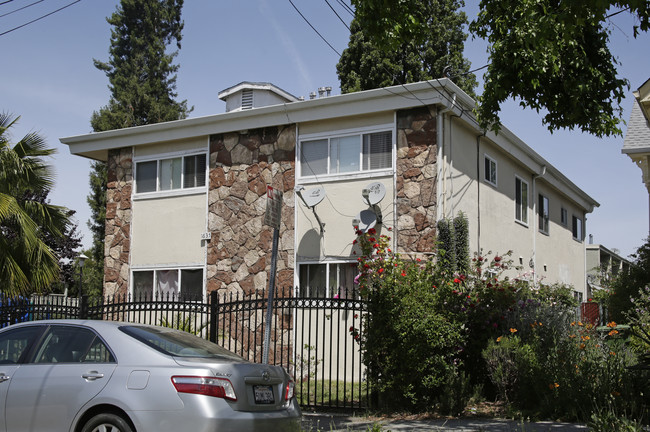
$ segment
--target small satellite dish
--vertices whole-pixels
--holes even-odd
[[[362,195],[369,205],[373,206],[377,204],[382,201],[386,194],[386,189],[382,182],[375,182],[370,184],[362,191]]]
[[[325,189],[321,186],[310,189],[302,194],[304,202],[309,208],[313,208],[318,204],[325,198],[326,194]]]
[[[365,232],[370,229],[375,227],[377,223],[377,217],[375,213],[371,210],[362,210],[358,215],[356,219],[359,221],[358,228],[360,231]]]

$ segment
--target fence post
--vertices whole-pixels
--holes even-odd
[[[218,295],[217,291],[213,291],[210,293],[209,320],[209,340],[215,344],[217,341],[218,314]]]
[[[88,317],[88,296],[86,295],[82,295],[80,299],[79,316],[80,319],[87,319]]]

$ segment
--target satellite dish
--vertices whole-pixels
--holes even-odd
[[[365,232],[370,229],[375,227],[377,223],[377,217],[375,213],[371,210],[363,210],[358,214],[357,219],[359,222],[358,226],[360,231]]]
[[[325,198],[326,194],[325,189],[321,186],[310,189],[302,194],[304,203],[310,208],[314,207],[318,204]]]
[[[375,182],[368,185],[362,192],[363,197],[364,197],[369,205],[373,206],[377,204],[382,201],[386,194],[386,189],[382,182]]]

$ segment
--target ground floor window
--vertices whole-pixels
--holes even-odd
[[[178,299],[199,300],[203,300],[203,269],[165,269],[161,270],[141,270],[133,271],[133,300],[158,298],[165,299]]]
[[[353,262],[321,263],[303,263],[298,265],[299,275],[299,279],[298,296],[305,298],[353,298],[356,290],[354,280],[357,274],[357,264],[354,260]]]

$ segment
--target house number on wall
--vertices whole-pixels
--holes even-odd
[[[201,240],[211,240],[211,232],[205,232],[201,234]]]

